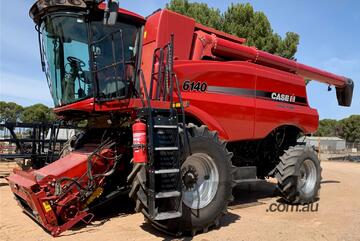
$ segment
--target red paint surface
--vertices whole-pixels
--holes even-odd
[[[142,68],[149,88],[153,52],[157,48],[165,46],[168,42],[171,34],[175,35],[175,64],[174,69],[180,81],[180,86],[185,80],[205,82],[211,86],[245,89],[278,93],[298,96],[306,100],[306,88],[304,80],[299,74],[308,77],[316,77],[320,81],[342,86],[345,82],[345,78],[286,59],[275,56],[244,45],[245,39],[235,37],[201,25],[197,23],[192,19],[167,10],[161,10],[148,17],[146,21],[143,43]],[[184,100],[189,101],[190,105],[185,111],[211,129],[218,131],[221,137],[229,141],[257,139],[263,138],[277,127],[284,125],[291,125],[297,127],[306,133],[310,133],[316,131],[318,123],[318,113],[306,103],[296,105],[253,96],[213,93],[182,92]],[[142,106],[141,101],[136,99],[98,103],[91,99],[87,99],[55,110],[59,115],[69,110],[85,111],[89,113],[115,111],[130,112]],[[152,102],[152,107],[169,107],[167,102]],[[201,59],[205,57],[211,57],[212,61]],[[224,56],[233,61],[223,61]],[[129,15],[134,17],[134,13]]]

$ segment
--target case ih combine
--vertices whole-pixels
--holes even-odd
[[[136,211],[143,213],[148,221],[159,229],[173,233],[189,233],[206,232],[210,227],[219,225],[219,219],[226,211],[228,203],[232,200],[232,187],[239,183],[251,182],[270,177],[277,177],[279,190],[284,199],[293,204],[310,203],[317,199],[321,178],[321,166],[316,154],[311,147],[297,144],[297,138],[300,133],[309,134],[316,131],[318,124],[318,113],[308,103],[304,78],[316,80],[335,87],[339,105],[350,106],[354,84],[350,79],[323,71],[246,46],[245,39],[232,36],[204,26],[185,16],[166,10],[160,10],[145,18],[120,8],[112,0],[105,3],[100,0],[38,0],[31,9],[30,13],[38,29],[42,65],[54,101],[56,114],[64,120],[74,123],[85,120],[87,124],[85,131],[72,140],[64,155],[54,162],[28,170],[17,170],[8,178],[12,191],[23,210],[53,235],[57,236],[80,221],[88,222],[93,218],[92,210],[120,194],[127,193],[136,201]]]

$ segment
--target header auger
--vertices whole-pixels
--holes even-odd
[[[261,51],[244,45],[245,40],[201,25],[191,18],[166,10],[160,10],[145,18],[121,8],[114,1],[78,0],[38,0],[29,12],[38,29],[42,67],[46,74],[56,113],[63,121],[87,123],[86,127],[72,140],[68,154],[39,166],[35,164],[31,170],[16,170],[8,179],[13,192],[23,210],[56,237],[80,221],[91,222],[93,209],[126,192],[136,203],[136,211],[142,212],[148,221],[161,230],[175,234],[205,232],[218,224],[232,198],[232,187],[240,183],[258,181],[270,176],[277,178],[279,191],[289,203],[310,203],[318,198],[321,176],[320,163],[312,147],[297,144],[298,135],[314,133],[318,126],[318,112],[308,104],[304,77],[336,86],[337,97],[340,105],[350,106],[354,84],[350,79],[333,74]]]

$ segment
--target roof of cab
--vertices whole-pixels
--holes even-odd
[[[145,23],[146,21],[146,19],[142,16],[138,14],[127,10],[122,8],[119,8],[118,11],[120,13],[131,17],[139,21],[140,22]],[[102,10],[105,10],[105,6],[106,4],[104,3],[102,3],[98,5],[98,8]]]

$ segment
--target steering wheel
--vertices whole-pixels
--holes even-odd
[[[84,67],[86,66],[85,62],[77,58],[72,56],[68,56],[67,59],[70,63],[75,63],[80,67]]]

